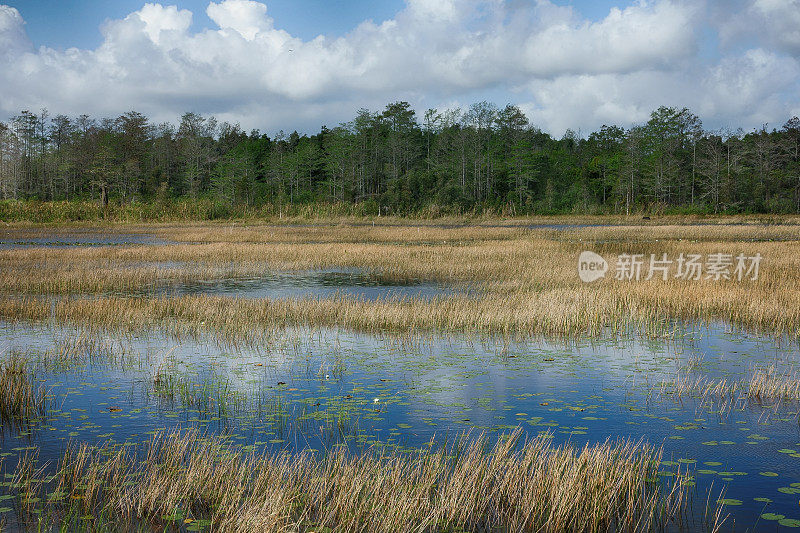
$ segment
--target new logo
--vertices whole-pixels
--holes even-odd
[[[578,273],[581,280],[587,283],[603,278],[608,270],[608,264],[602,256],[590,251],[583,251],[580,255],[578,261]]]

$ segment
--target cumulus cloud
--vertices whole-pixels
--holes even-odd
[[[743,38],[753,38],[800,58],[800,0],[750,0],[740,9],[728,11],[721,28],[720,34],[725,43],[732,44]]]
[[[762,49],[751,49],[740,54],[723,58],[718,64],[705,68],[695,67],[677,72],[648,70],[619,75],[612,74],[563,76],[552,80],[538,80],[530,83],[527,88],[533,99],[522,103],[522,108],[529,116],[536,117],[551,131],[560,133],[568,129],[582,128],[585,134],[604,125],[642,123],[647,121],[652,110],[659,105],[688,107],[706,121],[709,127],[758,127],[765,123],[778,127],[794,113],[792,105],[797,103],[796,97],[800,78],[800,64],[792,58]]]
[[[32,50],[32,46],[24,29],[24,21],[17,10],[8,6],[0,5],[0,58],[4,57],[7,61],[11,61],[25,52]]]
[[[272,29],[272,19],[266,16],[267,10],[266,5],[250,0],[229,0],[219,3],[210,3],[206,11],[209,18],[217,24],[223,31],[230,30],[234,31],[249,41],[253,41],[259,33],[264,34]]]
[[[158,45],[161,40],[162,32],[167,39],[171,36],[174,38],[180,38],[186,33],[190,26],[192,21],[192,13],[187,10],[178,10],[176,6],[163,7],[159,4],[154,4],[146,3],[142,9],[126,17],[126,21],[133,21],[137,19],[145,26],[139,27],[150,39],[154,43]],[[107,39],[112,32],[106,32]]]
[[[524,104],[534,122],[558,135],[568,128],[589,130],[604,122],[626,124],[644,119],[657,104],[686,105],[717,120],[770,120],[798,103],[790,96],[798,87],[798,62],[792,55],[798,26],[792,26],[791,9],[799,0],[751,0],[739,9],[738,16],[757,13],[775,27],[752,48],[708,61],[698,54],[709,14],[702,3],[677,0],[642,1],[612,10],[598,20],[587,20],[571,7],[559,6],[548,0],[410,0],[392,19],[377,23],[366,20],[341,37],[303,40],[281,29],[269,15],[268,5],[253,0],[224,0],[209,3],[205,12],[216,27],[192,32],[192,12],[151,2],[141,9],[103,26],[103,42],[94,50],[34,48],[26,34],[22,18],[14,7],[0,6],[0,113],[10,115],[24,108],[49,107],[53,113],[115,115],[134,108],[159,120],[174,119],[182,110],[194,110],[270,131],[298,128],[310,130],[351,118],[358,107],[377,107],[397,99],[408,99],[420,107],[499,95]],[[737,33],[735,15],[718,28],[721,38]]]

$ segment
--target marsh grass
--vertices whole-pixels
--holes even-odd
[[[687,374],[680,373],[674,381],[662,383],[659,387],[659,395],[676,398],[693,397],[705,400],[721,401],[731,407],[743,402],[761,405],[800,401],[800,373],[789,370],[782,371],[773,365],[765,368],[755,369],[747,379],[716,379],[699,376],[692,377]]]
[[[390,216],[378,216],[375,202],[343,203],[318,202],[311,204],[277,205],[269,203],[260,206],[232,205],[209,198],[173,199],[151,202],[111,202],[107,207],[96,201],[78,200],[59,201],[5,200],[0,203],[0,221],[22,225],[57,224],[80,226],[87,224],[147,223],[215,221],[220,224],[245,223],[331,223],[375,221],[379,223],[407,223],[409,219]],[[746,223],[756,221],[760,223],[788,223],[799,220],[797,216],[769,214],[749,215],[734,215],[668,214],[658,208],[624,215],[620,214],[585,215],[581,214],[537,215],[521,218],[503,218],[503,222],[509,224],[554,223],[642,223],[643,215],[651,216],[653,223],[668,221],[680,223]],[[456,224],[495,223],[499,217],[513,216],[514,210],[483,207],[465,211],[456,207],[432,205],[410,213],[410,218],[421,224]]]
[[[189,321],[234,333],[236,328],[296,325],[341,326],[369,332],[435,330],[580,336],[634,328],[657,334],[669,333],[676,321],[695,322],[719,321],[762,332],[800,336],[800,227],[789,225],[666,225],[589,227],[555,230],[489,226],[449,227],[401,224],[371,226],[356,225],[294,226],[178,225],[158,228],[159,235],[192,241],[184,244],[62,249],[35,248],[0,251],[0,264],[9,275],[0,280],[0,316],[13,319],[45,315],[45,303],[12,301],[35,294],[117,295],[109,297],[84,296],[55,302],[52,313],[59,319],[84,319],[104,325]],[[431,301],[421,299],[362,301],[348,297],[255,302],[244,299],[175,296],[167,303],[150,289],[164,284],[228,278],[256,277],[277,271],[301,271],[335,268],[359,269],[380,280],[400,283],[435,282],[471,289]],[[730,281],[658,279],[634,282],[607,279],[586,285],[577,276],[577,256],[588,248],[612,260],[621,253],[668,255],[726,253],[762,254],[763,258],[759,280]]]
[[[756,372],[751,378],[748,384],[747,393],[748,397],[758,400],[768,400],[772,399],[785,400],[800,400],[800,376],[795,372],[780,372],[775,366],[771,366],[763,370]]]
[[[44,385],[37,386],[35,378],[29,370],[27,362],[21,357],[12,353],[10,357],[0,363],[0,420],[3,425],[14,426],[29,424],[33,419],[43,418],[46,412],[48,400]]]
[[[579,448],[552,445],[546,436],[522,442],[520,430],[491,446],[485,437],[464,436],[447,449],[428,447],[414,454],[371,452],[354,455],[341,450],[318,456],[307,454],[254,455],[235,450],[222,437],[206,438],[195,432],[158,434],[141,450],[108,446],[98,449],[83,445],[69,450],[58,463],[54,476],[27,483],[24,476],[34,477],[33,468],[15,478],[17,485],[26,489],[28,502],[48,501],[46,512],[55,525],[113,529],[143,523],[161,529],[180,524],[204,523],[219,531],[491,531],[641,531],[658,529],[679,519],[685,507],[687,488],[681,475],[662,481],[657,474],[661,450],[628,442],[608,442]],[[20,520],[31,519],[35,504],[21,506]],[[93,516],[92,522],[70,522],[77,517]]]
[[[369,400],[336,401],[326,402],[324,407],[319,403],[304,403],[300,407],[286,403],[282,396],[274,390],[268,390],[261,386],[255,386],[249,390],[237,389],[237,383],[226,376],[215,374],[198,379],[162,368],[154,372],[149,391],[156,399],[173,407],[177,405],[186,410],[195,410],[203,416],[214,416],[219,418],[251,416],[270,421],[277,435],[283,437],[291,435],[307,441],[309,435],[319,436],[325,447],[332,446],[350,441],[358,441],[362,432],[359,425],[360,410]]]
[[[45,361],[49,366],[66,369],[76,365],[82,365],[94,362],[110,363],[122,360],[126,357],[126,353],[121,346],[114,347],[111,343],[103,339],[94,332],[81,331],[76,335],[66,336],[56,341],[52,349],[46,351],[44,357],[38,358]]]
[[[111,297],[99,299],[65,299],[50,303],[35,299],[0,298],[0,317],[12,320],[18,319],[40,321],[53,319],[61,323],[90,324],[125,332],[161,328],[177,335],[184,334],[199,335],[212,330],[222,341],[235,345],[273,337],[273,331],[295,326],[322,327],[341,327],[374,334],[389,332],[404,334],[428,331],[481,334],[578,336],[633,330],[657,336],[670,329],[668,318],[657,311],[634,313],[623,308],[612,314],[591,316],[582,311],[573,314],[573,306],[557,295],[537,300],[522,298],[487,298],[476,300],[466,297],[435,298],[423,301],[408,298],[369,301],[345,296],[276,300],[253,300],[208,296],[189,296],[166,298]],[[595,299],[588,294],[583,304],[590,305]]]
[[[30,347],[22,351],[18,350],[13,350],[10,358],[22,361],[32,370],[50,372],[65,372],[72,371],[92,365],[101,365],[123,369],[144,367],[149,362],[147,356],[136,352],[119,339],[111,341],[106,333],[98,328],[82,329],[63,335],[55,335],[50,346],[43,349]]]
[[[151,393],[161,400],[179,404],[184,409],[196,409],[203,413],[208,414],[212,413],[220,417],[224,417],[250,410],[257,413],[262,409],[263,395],[255,391],[250,394],[237,389],[230,380],[222,376],[212,375],[199,382],[186,376],[165,371],[163,368],[159,368],[154,375],[151,384]]]

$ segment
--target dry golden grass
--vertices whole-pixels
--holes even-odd
[[[188,225],[157,229],[156,234],[165,239],[182,242],[199,243],[223,242],[228,243],[265,243],[282,244],[321,243],[405,243],[452,244],[491,240],[512,239],[524,233],[526,228],[513,224],[491,225],[472,225],[450,224],[437,225],[410,223],[403,224],[372,224],[368,223],[320,225],[316,224],[290,225],[229,224],[225,225]]]
[[[159,527],[165,515],[177,516],[180,521],[210,520],[214,531],[306,531],[319,530],[379,532],[432,531],[490,531],[589,532],[653,530],[680,517],[686,503],[683,476],[676,476],[670,484],[659,481],[657,473],[661,452],[642,444],[608,442],[579,448],[552,445],[545,436],[519,444],[520,430],[490,448],[485,438],[462,438],[454,448],[408,454],[330,452],[320,459],[312,455],[245,455],[234,450],[221,438],[202,439],[196,432],[155,435],[142,457],[127,447],[96,450],[84,445],[65,454],[50,485],[30,480],[38,474],[30,468],[15,477],[15,485],[25,487],[28,502],[48,491],[61,497],[50,501],[46,516],[68,518],[89,515],[96,517],[95,525],[112,529],[134,523]]]
[[[797,373],[787,372],[779,372],[774,366],[754,373],[748,384],[747,391],[748,397],[759,401],[772,399],[785,400],[800,400],[800,377]]]
[[[701,399],[722,400],[731,407],[738,402],[770,403],[800,400],[800,374],[794,371],[781,371],[774,366],[754,370],[747,379],[715,379],[702,376],[692,377],[681,373],[674,382],[660,384],[660,395],[667,395],[677,398],[692,396]]]
[[[167,301],[149,298],[75,299],[55,303],[55,316],[67,320],[94,320],[101,324],[145,324],[196,321],[230,330],[254,326],[279,326],[295,324],[336,325],[367,330],[439,329],[564,335],[599,334],[606,328],[641,327],[665,329],[672,319],[708,321],[719,320],[767,332],[800,335],[800,227],[791,225],[652,225],[636,225],[563,229],[526,229],[514,220],[505,227],[494,225],[455,227],[392,223],[384,225],[265,226],[207,225],[159,226],[153,230],[161,236],[193,242],[173,245],[15,249],[0,251],[0,266],[6,274],[0,282],[0,317],[41,318],[47,313],[37,301],[18,302],[19,295],[97,293],[143,289],[155,283],[258,276],[270,271],[358,267],[383,279],[404,282],[419,280],[471,286],[480,290],[469,295],[458,294],[432,302],[423,300],[363,302],[348,298],[320,301],[311,298],[294,301],[250,301],[224,298],[180,297]],[[577,277],[577,256],[584,249],[596,251],[612,262],[620,253],[667,255],[726,253],[764,256],[758,281],[688,281],[675,279],[628,282],[608,279],[584,285]]]
[[[45,416],[47,401],[45,389],[41,385],[37,387],[29,371],[26,363],[23,359],[13,355],[0,363],[0,422],[4,425],[15,425],[28,423],[32,419]]]

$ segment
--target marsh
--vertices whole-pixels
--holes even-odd
[[[15,384],[2,397],[3,468],[10,478],[3,491],[3,516],[8,526],[29,527],[40,519],[70,527],[182,527],[242,530],[267,516],[258,513],[236,518],[232,510],[270,495],[273,528],[380,528],[369,516],[384,516],[384,531],[437,519],[444,528],[643,529],[747,528],[761,530],[794,524],[800,451],[798,356],[800,235],[794,225],[522,225],[429,226],[394,222],[388,225],[308,224],[304,226],[195,224],[112,229],[123,244],[62,247],[59,227],[43,244],[0,250],[0,263],[8,274],[0,281],[4,375]],[[759,253],[765,258],[758,279],[620,281],[610,277],[587,285],[578,278],[577,257],[586,248],[610,259],[621,253]],[[365,500],[300,480],[300,471],[338,487],[344,471],[417,502],[425,484],[473,487],[458,472],[483,467],[481,498],[462,505],[465,494],[426,491],[426,506],[413,512],[383,505],[377,492]],[[523,502],[535,497],[542,514],[521,516],[504,509],[508,486],[492,468],[515,469],[518,484],[528,475],[529,492],[513,495]],[[564,473],[587,461],[609,474],[602,477],[539,478],[528,456],[532,450]],[[196,489],[197,480],[231,476],[242,467],[258,473],[240,480],[240,496]],[[128,503],[132,491],[149,491],[167,482],[173,495],[135,510]],[[391,463],[400,477],[424,463],[416,482],[399,486],[378,475],[375,461]],[[574,494],[570,510],[555,511],[557,484]],[[267,481],[296,484],[290,493],[252,492]],[[601,509],[590,524],[573,522],[575,511],[588,505]],[[643,478],[622,501],[609,488]],[[335,287],[368,287],[369,297]],[[135,242],[125,240],[125,231],[147,236]],[[266,281],[269,292],[247,293]]]

